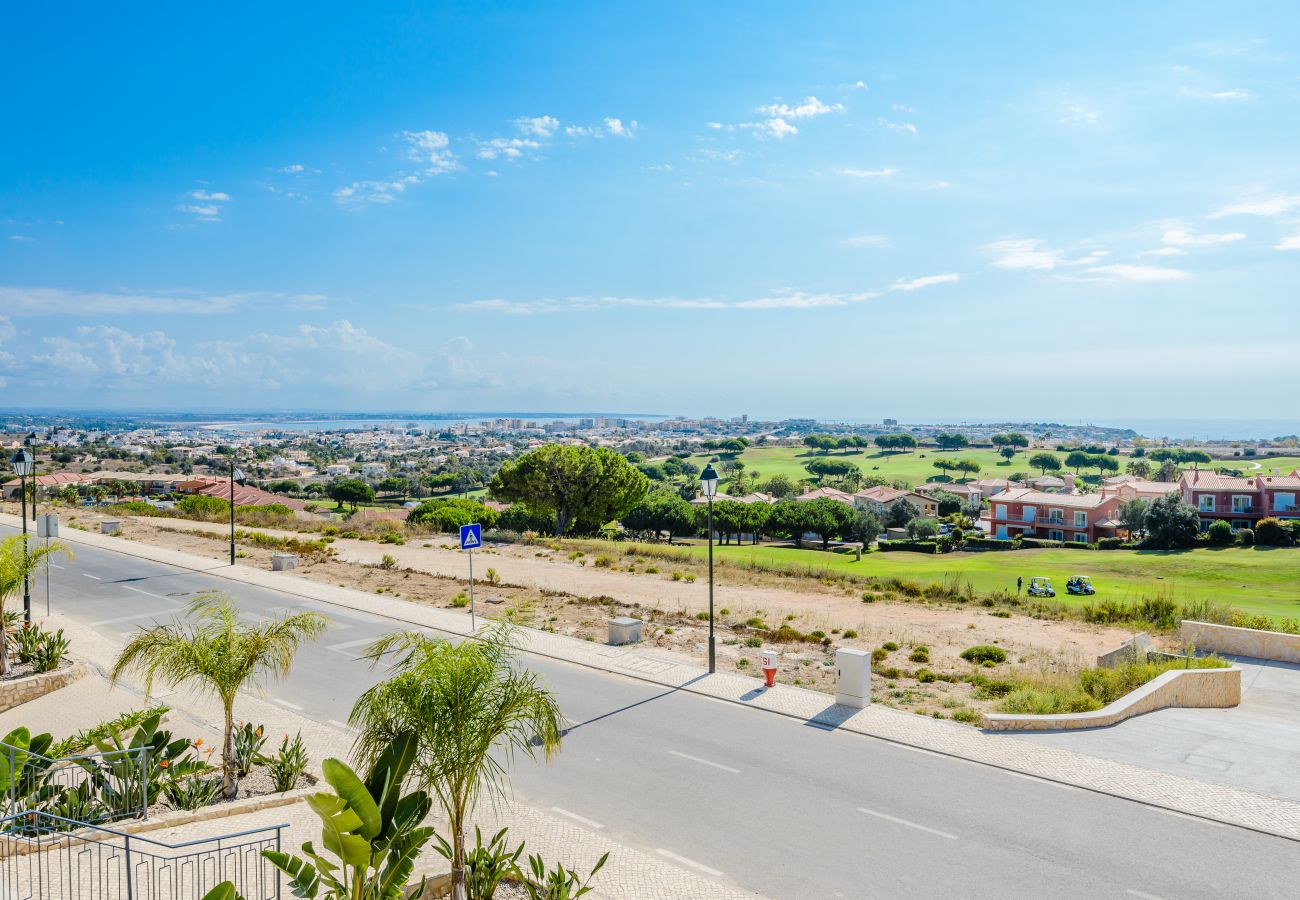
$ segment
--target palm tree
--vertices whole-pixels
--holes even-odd
[[[35,574],[52,554],[63,553],[71,555],[64,544],[55,541],[45,546],[32,542],[24,546],[25,536],[20,534],[0,540],[0,675],[9,675],[8,640],[4,624],[4,614],[6,605],[10,599],[17,596],[24,582]]]
[[[464,862],[466,819],[484,793],[493,798],[504,796],[506,767],[517,750],[533,757],[540,746],[547,760],[560,748],[561,716],[558,701],[533,673],[516,667],[509,626],[498,626],[480,639],[455,644],[414,632],[397,632],[378,639],[368,650],[373,661],[392,652],[397,658],[391,677],[366,691],[355,704],[348,722],[359,730],[353,756],[359,766],[369,767],[402,733],[415,733],[418,745],[413,773],[421,788],[432,791],[448,817],[452,838],[453,897],[462,900],[466,896]]]
[[[287,614],[253,625],[242,620],[230,596],[220,593],[209,593],[193,599],[188,608],[189,624],[178,621],[141,630],[123,647],[109,678],[115,683],[126,671],[135,670],[144,677],[146,692],[151,693],[156,678],[174,687],[188,683],[202,693],[211,693],[221,701],[225,715],[222,756],[224,796],[234,798],[239,787],[234,754],[234,701],[239,691],[250,686],[262,686],[268,679],[285,677],[302,642],[318,638],[327,626],[327,619],[318,613]]]

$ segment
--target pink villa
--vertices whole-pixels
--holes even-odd
[[[1300,494],[1300,469],[1288,475],[1225,476],[1202,469],[1183,472],[1178,484],[1184,501],[1196,509],[1203,530],[1216,520],[1226,520],[1235,528],[1252,528],[1261,519],[1269,517],[1288,518],[1300,518],[1297,498]]]
[[[995,538],[1006,540],[1021,536],[1068,542],[1091,543],[1100,538],[1117,536],[1121,526],[1116,517],[1121,498],[1113,494],[1067,494],[1051,493],[1025,488],[1012,488],[990,499],[989,528]]]

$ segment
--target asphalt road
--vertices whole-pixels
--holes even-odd
[[[546,659],[526,659],[558,695],[570,726],[561,755],[549,765],[523,760],[514,769],[513,784],[518,797],[628,844],[773,898],[873,897],[890,898],[1294,898],[1300,889],[1300,843],[1184,816],[1093,793]],[[79,545],[74,561],[61,561],[52,578],[55,609],[114,638],[175,615],[195,592],[224,589],[250,614],[266,615],[289,608],[322,611],[334,624],[323,640],[301,650],[289,679],[271,689],[274,701],[322,722],[344,722],[355,697],[382,675],[357,655],[372,638],[398,626],[390,620],[221,579],[219,569],[198,573]],[[44,612],[44,583],[33,585],[35,612]]]

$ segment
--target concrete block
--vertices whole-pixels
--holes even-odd
[[[102,534],[115,535],[121,533],[121,522],[118,520],[105,520],[100,523],[100,530]]]
[[[608,644],[613,645],[620,645],[640,642],[642,638],[642,620],[631,617],[616,617],[609,620],[608,631]]]
[[[1144,632],[1139,632],[1119,647],[1097,657],[1097,666],[1107,668],[1112,668],[1126,662],[1144,660],[1153,649],[1153,644],[1149,636]]]
[[[864,709],[871,701],[871,660],[869,651],[850,648],[837,648],[836,653],[837,681],[836,686],[836,704]]]
[[[274,553],[272,559],[272,571],[285,571],[294,569],[298,562],[298,555],[289,553]]]

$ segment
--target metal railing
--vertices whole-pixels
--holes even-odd
[[[149,746],[50,758],[0,741],[0,786],[3,790],[1,813],[6,817],[37,811],[88,824],[146,818],[149,801]]]
[[[280,900],[282,880],[278,871],[262,854],[262,850],[280,850],[282,825],[172,844],[40,812],[31,812],[0,819],[0,896],[8,900],[201,900],[205,893],[224,881],[230,881],[246,900]]]

